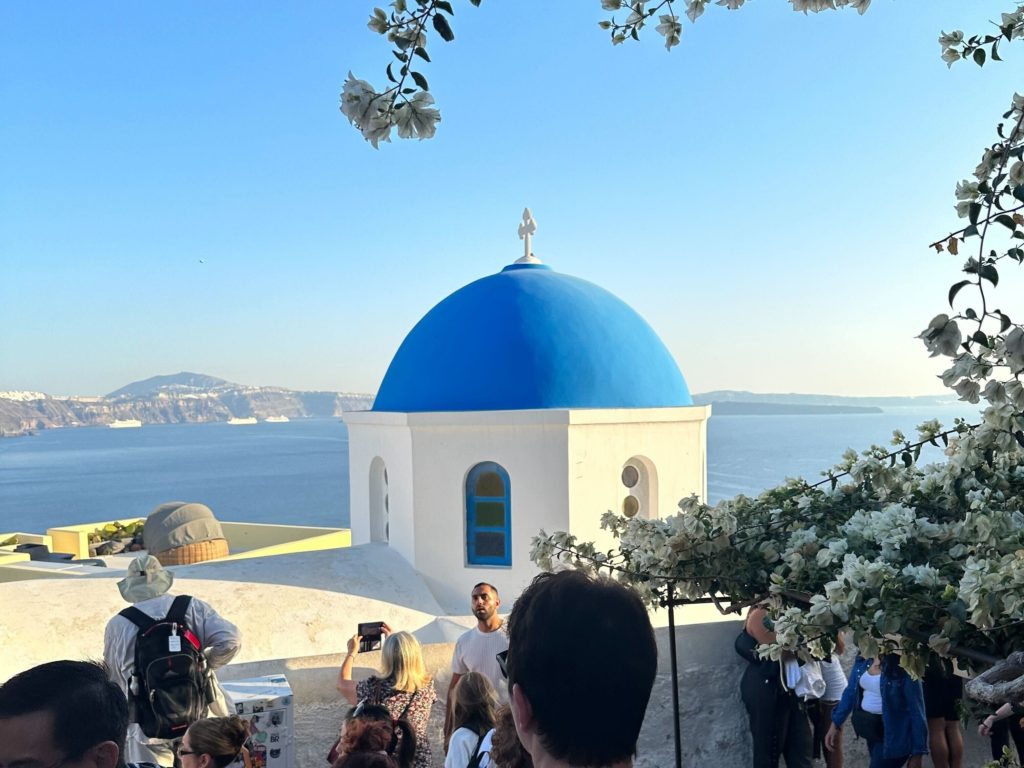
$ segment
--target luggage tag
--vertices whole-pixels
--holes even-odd
[[[175,625],[172,629],[172,633],[168,638],[168,651],[172,653],[181,653],[181,638],[177,633],[177,628]]]

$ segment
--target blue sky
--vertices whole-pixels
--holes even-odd
[[[984,31],[1007,2],[875,0],[867,13],[795,14],[784,0],[759,0],[734,13],[712,6],[670,54],[651,28],[642,43],[613,47],[596,22],[605,17],[597,0],[455,3],[454,43],[433,42],[425,73],[444,117],[435,140],[369,147],[338,111],[338,94],[348,71],[379,84],[390,55],[386,42],[366,28],[371,2],[301,3],[5,3],[0,12],[0,388],[97,395],[147,376],[191,369],[247,384],[374,392],[394,351],[413,324],[443,296],[521,255],[516,229],[524,205],[539,221],[533,250],[552,267],[608,287],[644,315],[673,352],[693,392],[722,388],[850,394],[940,393],[939,365],[913,337],[945,306],[946,287],[958,279],[959,259],[929,251],[928,242],[957,227],[952,190],[975,166],[1013,92],[1022,54],[1008,45],[1003,65],[945,67],[936,41],[940,30]]]

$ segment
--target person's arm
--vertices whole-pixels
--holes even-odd
[[[917,764],[919,768],[921,763],[920,757],[929,752],[929,744],[928,729],[923,694],[923,687],[921,681],[914,680],[904,674],[904,690],[909,712],[911,733],[911,757],[918,757]]]
[[[342,663],[339,673],[337,684],[337,690],[352,704],[358,703],[357,684],[352,678],[352,671],[354,664],[355,658],[358,654],[360,637],[357,635],[349,639],[347,647],[347,653]]]
[[[776,642],[776,635],[774,631],[768,629],[765,625],[764,621],[767,616],[766,610],[758,605],[750,609],[747,616],[745,626],[747,632],[757,641],[759,645],[767,644]]]
[[[195,610],[197,620],[194,626],[200,631],[203,650],[211,669],[218,669],[229,663],[238,653],[241,647],[240,633],[236,625],[220,616],[213,608],[204,602],[193,598],[189,607]]]
[[[848,682],[840,700],[832,714],[832,722],[837,729],[841,729],[844,723],[851,713],[856,705],[858,696],[858,689],[860,677],[866,668],[867,662],[858,656],[851,671]]]
[[[1013,707],[1011,703],[1007,702],[1000,706],[993,714],[986,717],[979,727],[979,734],[982,736],[990,736],[991,730],[995,723],[1011,715],[1013,711]]]

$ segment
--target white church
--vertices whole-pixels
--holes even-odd
[[[512,264],[456,290],[437,304],[413,327],[393,357],[371,410],[347,413],[352,544],[385,542],[417,570],[443,607],[462,613],[472,583],[492,582],[503,595],[516,596],[538,570],[529,559],[531,540],[538,532],[562,530],[611,547],[610,535],[600,529],[600,517],[608,510],[651,518],[675,512],[679,500],[692,494],[706,499],[706,428],[711,406],[693,406],[685,380],[671,354],[642,316],[607,290],[577,277],[559,273],[532,254],[530,237],[537,228],[528,209],[519,230],[526,253]]]

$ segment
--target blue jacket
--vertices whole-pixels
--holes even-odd
[[[913,679],[899,666],[898,657],[890,654],[883,658],[881,677],[882,714],[884,729],[883,757],[891,758],[928,753],[928,737],[922,685]],[[874,661],[858,655],[851,671],[848,683],[840,701],[833,711],[832,720],[836,727],[841,727],[847,718],[859,704],[859,680]]]

